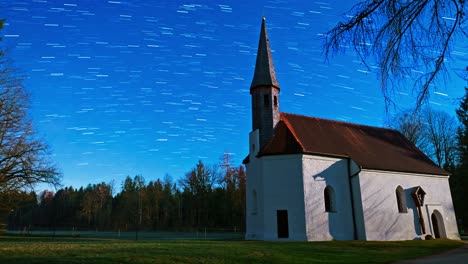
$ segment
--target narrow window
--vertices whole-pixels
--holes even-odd
[[[327,186],[324,191],[324,195],[325,209],[326,212],[334,212],[336,211],[335,198],[335,193],[332,187],[331,186]]]
[[[277,96],[274,96],[274,106],[277,107],[278,105],[278,101]]]
[[[257,213],[257,205],[258,207],[257,202],[258,204],[257,197],[257,192],[254,190],[253,189],[252,196],[253,200],[252,207],[252,215],[256,215]]]
[[[396,195],[397,204],[399,213],[407,213],[407,209],[406,198],[404,189],[400,186],[398,186],[395,191]]]
[[[269,106],[269,100],[268,95],[264,95],[264,106],[267,107]]]

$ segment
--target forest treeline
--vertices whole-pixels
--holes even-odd
[[[233,167],[229,165],[229,156],[225,155],[222,165],[208,166],[200,161],[193,168],[177,181],[173,181],[169,176],[147,182],[143,176],[126,177],[119,192],[115,193],[116,186],[112,183],[91,184],[85,187],[78,188],[68,187],[60,189],[55,192],[45,190],[38,195],[33,192],[26,192],[18,193],[21,204],[11,212],[8,221],[8,230],[65,230],[78,229],[119,230],[123,231],[146,230],[157,231],[161,230],[180,231],[190,231],[203,228],[241,231],[245,230],[245,190],[246,174],[243,166]]]

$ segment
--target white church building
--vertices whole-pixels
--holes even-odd
[[[403,240],[424,239],[429,235],[435,238],[459,239],[447,172],[436,165],[400,133],[394,130],[329,120],[280,112],[280,86],[276,77],[265,22],[263,18],[254,76],[250,89],[252,101],[252,119],[253,127],[249,137],[249,154],[244,161],[247,171],[247,185],[246,240],[297,240],[310,241],[333,240]]]

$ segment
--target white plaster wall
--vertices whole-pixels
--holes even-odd
[[[250,133],[249,138],[250,152],[249,156],[250,162],[246,164],[246,214],[246,233],[245,238],[249,240],[263,240],[263,200],[263,180],[262,167],[259,161],[256,157],[258,153],[259,143],[259,131],[255,130]],[[253,193],[255,189],[257,196],[256,202],[254,200]]]
[[[264,227],[263,232],[263,239],[268,240],[278,240],[277,233],[277,210],[288,210],[289,238],[280,240],[306,240],[304,209],[304,199],[302,175],[302,162],[301,155],[282,155],[280,156],[267,156],[257,159],[263,173],[263,223]]]
[[[246,166],[247,179],[246,184],[246,233],[245,238],[251,240],[278,240],[277,229],[277,210],[288,210],[288,220],[289,238],[280,240],[306,240],[305,230],[304,209],[304,200],[302,176],[302,162],[301,155],[290,155],[255,157],[258,153],[259,140],[258,129],[250,133],[250,152],[249,157],[250,161]],[[256,204],[253,193],[255,189],[256,194]]]
[[[410,193],[413,187],[420,186],[426,193],[424,204],[439,208],[439,211],[443,214],[445,230],[449,239],[459,239],[455,216],[448,181],[448,177],[403,173],[364,170],[359,173],[359,179],[365,226],[367,240],[409,240],[421,238],[424,234],[421,234],[417,211]],[[399,184],[405,190],[408,212],[406,213],[399,213],[397,204],[395,190]],[[424,206],[423,210],[426,229],[426,233],[431,233],[432,231],[430,216],[426,213],[428,207]]]
[[[246,185],[246,234],[245,238],[251,240],[263,240],[263,186],[261,178],[261,172],[260,168],[256,162],[251,161],[246,167],[247,178]],[[257,195],[256,202],[255,204],[253,195],[254,189]]]
[[[308,155],[304,155],[302,159],[303,163],[303,173],[306,219],[307,240],[311,241],[330,240],[350,240],[354,239],[353,232],[353,223],[348,175],[349,176],[347,160],[343,159],[332,158]],[[328,184],[333,187],[336,197],[336,212],[325,212],[324,189]]]

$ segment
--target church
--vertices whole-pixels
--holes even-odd
[[[449,173],[437,166],[398,131],[387,129],[280,112],[280,86],[276,76],[265,21],[263,17],[254,74],[250,89],[252,109],[252,130],[249,136],[249,154],[244,160],[247,172],[246,240],[310,241],[341,240],[406,240],[436,238],[460,239],[449,186]]]

